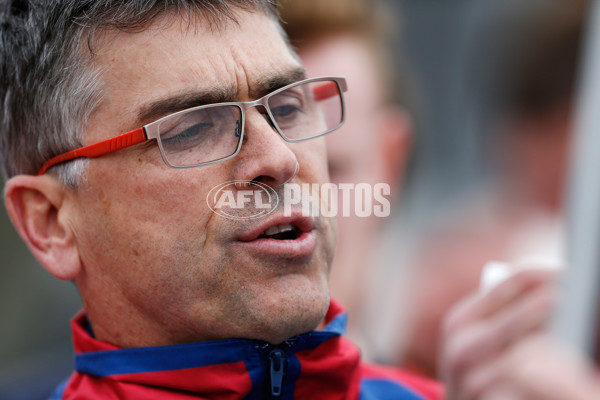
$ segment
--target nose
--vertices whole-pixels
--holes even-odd
[[[248,110],[246,115],[244,139],[240,152],[236,158],[237,163],[234,168],[234,181],[250,181],[259,182],[274,187],[278,186],[290,181],[298,173],[299,167],[297,156],[274,128],[268,116],[260,113],[258,108]]]

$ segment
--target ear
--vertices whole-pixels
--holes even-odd
[[[413,129],[413,124],[412,119],[403,108],[390,106],[381,110],[381,136],[379,153],[382,158],[382,165],[383,171],[381,171],[384,181],[392,184],[392,193],[395,193],[397,188],[401,186],[405,168],[412,147]]]
[[[52,176],[48,175],[37,176],[19,175],[8,180],[5,187],[5,201],[8,213],[18,232],[36,258],[51,274],[60,279],[67,280],[72,280],[78,275],[81,269],[81,264],[74,236],[69,224],[69,201],[65,201],[67,189]]]

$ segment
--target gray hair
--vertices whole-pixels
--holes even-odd
[[[223,19],[235,20],[232,10],[261,11],[277,19],[277,0],[23,0],[0,0],[0,159],[5,179],[18,174],[36,174],[43,163],[52,157],[81,146],[88,118],[101,102],[101,73],[91,68],[92,42],[94,32],[109,29],[128,31],[138,31],[161,15],[171,11],[184,12],[191,25],[194,17],[201,16],[209,21],[212,26],[218,26]],[[52,168],[64,184],[75,188],[84,174],[87,159],[79,159]],[[83,51],[82,41],[87,39],[87,52]]]

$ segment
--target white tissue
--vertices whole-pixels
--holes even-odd
[[[480,289],[483,293],[488,291],[510,277],[515,271],[509,263],[496,261],[488,261],[484,266],[481,274],[480,285]]]

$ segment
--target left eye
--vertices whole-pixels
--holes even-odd
[[[276,107],[274,109],[270,109],[275,119],[289,119],[293,117],[298,113],[304,112],[303,111],[300,107],[292,105],[284,105]]]

